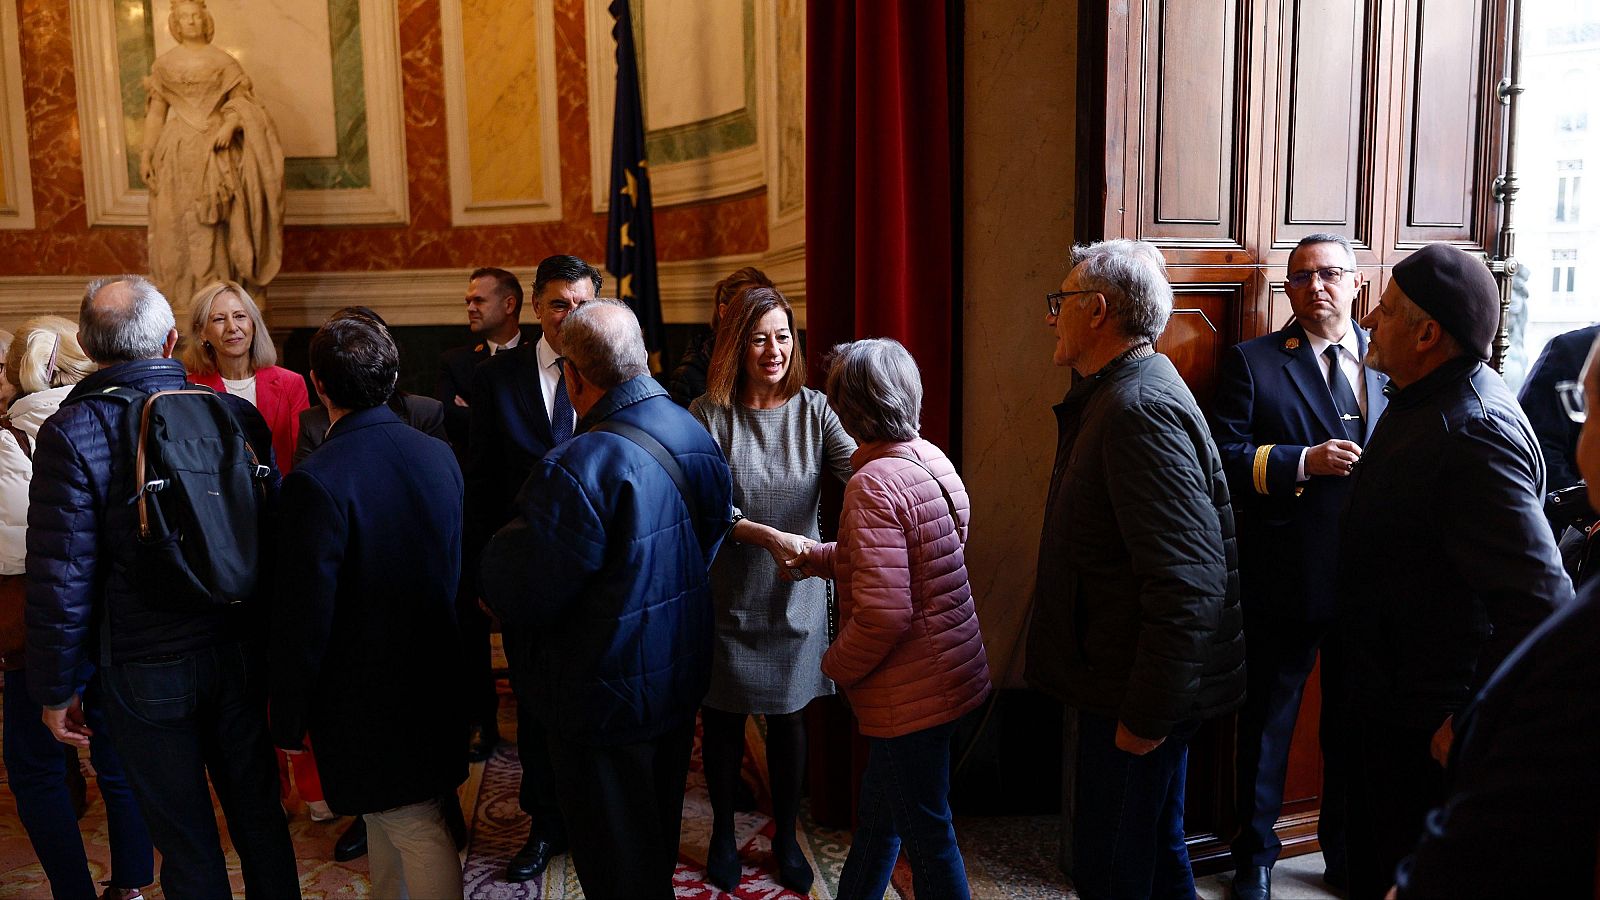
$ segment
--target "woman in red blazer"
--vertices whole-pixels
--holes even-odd
[[[182,356],[192,382],[246,398],[259,410],[271,431],[276,465],[285,475],[291,468],[299,430],[299,413],[310,406],[304,379],[299,374],[276,365],[277,354],[258,307],[240,284],[224,280],[203,288],[192,299],[188,338]],[[278,750],[281,793],[286,802],[290,792],[290,770],[292,765],[294,782],[314,821],[325,821],[336,818],[325,801],[314,759],[310,752],[290,756]]]
[[[298,437],[299,413],[310,406],[304,377],[276,364],[277,354],[258,307],[241,285],[228,280],[208,286],[194,295],[187,343],[182,356],[193,382],[248,399],[257,407],[271,430],[277,466],[284,475],[292,468],[293,453]]]

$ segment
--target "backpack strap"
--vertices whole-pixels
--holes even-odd
[[[941,481],[923,461],[908,451],[903,453],[892,450],[884,455],[906,460],[914,463],[928,473],[940,490],[947,504],[953,525],[959,539],[960,533],[960,526],[958,513],[952,497]]]
[[[33,458],[33,450],[32,443],[27,434],[13,424],[9,415],[0,415],[0,428],[11,434],[17,443],[24,456],[31,462]]]
[[[613,433],[626,438],[648,452],[666,472],[674,483],[690,514],[691,522],[699,520],[698,508],[681,467],[660,442],[647,432],[630,424],[613,419],[607,419],[591,427],[590,432],[601,431]]]

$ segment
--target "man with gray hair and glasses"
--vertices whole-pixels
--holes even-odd
[[[212,898],[232,895],[206,776],[221,801],[248,897],[300,897],[294,853],[279,798],[276,763],[267,728],[263,604],[218,605],[207,609],[163,607],[141,586],[136,570],[139,517],[130,498],[135,462],[134,436],[123,424],[127,405],[97,396],[120,388],[147,394],[186,388],[185,367],[171,357],[178,338],[169,302],[143,277],[128,275],[94,281],[86,289],[80,313],[79,341],[89,357],[104,368],[79,382],[65,403],[40,429],[36,443],[27,535],[29,688],[57,739],[86,749],[89,738],[77,689],[85,673],[98,666],[94,681],[136,798],[162,859],[160,881],[165,897]],[[250,402],[225,394],[220,398],[242,427],[259,460],[271,460],[271,433]]]
[[[1338,517],[1352,482],[1350,475],[1385,406],[1384,377],[1364,364],[1368,337],[1352,318],[1352,306],[1364,283],[1349,239],[1335,233],[1312,233],[1301,239],[1289,257],[1284,288],[1295,316],[1282,329],[1227,349],[1209,419],[1229,479],[1237,520],[1248,679],[1245,703],[1238,718],[1235,803],[1241,829],[1232,842],[1234,900],[1269,900],[1272,870],[1282,846],[1275,829],[1281,809],[1290,748],[1304,685],[1320,653],[1322,696],[1319,736],[1323,757],[1323,786],[1318,831],[1330,886],[1346,886],[1344,819],[1349,767],[1343,736],[1342,668],[1334,622],[1337,603]]]
[[[1054,362],[1077,375],[1063,402],[1055,407],[1059,436],[1045,512],[1027,660],[1028,683],[1062,700],[1077,716],[1072,879],[1080,897],[1090,900],[1194,895],[1194,885],[1184,838],[1183,802],[1188,742],[1203,721],[1236,710],[1243,696],[1245,675],[1231,508],[1222,460],[1199,409],[1173,364],[1153,347],[1173,308],[1159,250],[1145,241],[1113,240],[1073,248],[1071,269],[1058,291],[1048,294],[1046,323],[1055,330]]]
[[[543,722],[560,807],[580,883],[590,897],[672,898],[682,807],[696,713],[709,685],[713,640],[709,566],[732,523],[732,478],[718,444],[650,375],[639,321],[621,301],[599,298],[567,312],[561,334],[565,388],[578,418],[578,435],[552,449],[536,464],[515,500],[516,517],[490,540],[481,562],[484,599],[502,620],[538,635],[528,692]]]

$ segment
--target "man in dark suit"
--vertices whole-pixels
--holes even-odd
[[[1600,331],[1600,325],[1593,325],[1558,335],[1551,339],[1530,371],[1518,395],[1518,401],[1538,437],[1546,468],[1546,486],[1551,492],[1574,485],[1582,478],[1574,459],[1580,428],[1568,416],[1557,390],[1558,383],[1575,381],[1589,351]],[[1567,526],[1567,517],[1547,508],[1547,516],[1558,539]]]
[[[469,327],[476,343],[446,351],[442,356],[436,398],[444,407],[445,429],[462,471],[468,468],[473,373],[478,364],[503,351],[515,349],[529,337],[519,326],[524,291],[517,277],[503,268],[483,267],[472,271],[465,300]],[[458,595],[458,614],[462,636],[468,708],[467,758],[472,761],[486,760],[499,740],[497,720],[498,709],[490,647],[490,618],[478,607],[476,587],[464,581]],[[463,571],[474,572],[472,543],[469,539]]]
[[[474,558],[491,536],[514,516],[514,498],[531,471],[548,450],[571,437],[576,421],[562,372],[561,325],[569,313],[595,297],[603,281],[597,268],[572,255],[557,255],[540,262],[533,286],[533,308],[542,328],[537,340],[529,340],[478,365],[470,385],[475,408],[471,419],[466,508],[468,559]],[[529,628],[503,624],[502,630],[512,684],[518,699],[518,746],[523,769],[519,803],[532,819],[529,838],[507,867],[508,881],[526,881],[543,873],[552,854],[564,851],[567,842],[542,727],[527,696],[535,635]]]
[[[1591,725],[1600,714],[1600,654],[1595,653],[1595,636],[1600,633],[1600,579],[1587,569],[1579,574],[1578,601],[1557,611],[1508,658],[1461,717],[1448,765],[1449,799],[1428,816],[1422,840],[1398,869],[1396,897],[1407,898],[1511,897],[1589,897],[1594,895],[1597,835],[1596,808],[1600,806],[1600,730]],[[1593,343],[1582,380],[1584,420],[1572,460],[1587,483],[1590,503],[1600,507],[1600,418],[1586,418],[1600,403],[1600,344]],[[1600,541],[1600,532],[1589,532],[1590,545]]]
[[[448,446],[404,424],[385,403],[398,373],[398,353],[386,328],[363,316],[331,320],[311,339],[312,380],[332,422],[324,444],[291,474],[281,490],[281,565],[272,615],[271,724],[277,746],[296,752],[311,735],[329,804],[340,812],[361,814],[367,824],[375,896],[461,897],[460,865],[443,804],[455,802],[455,789],[467,776],[459,740],[465,718],[459,699],[455,596],[460,577],[463,479]]]
[[[1238,720],[1236,802],[1241,828],[1231,847],[1236,870],[1232,894],[1241,900],[1270,898],[1270,874],[1282,847],[1274,829],[1281,807],[1290,745],[1305,683],[1322,648],[1323,696],[1320,737],[1324,760],[1324,790],[1319,832],[1330,884],[1344,884],[1343,810],[1347,765],[1339,734],[1338,652],[1328,639],[1337,599],[1337,519],[1350,484],[1348,477],[1385,405],[1382,375],[1363,366],[1367,337],[1350,315],[1363,281],[1349,241],[1341,235],[1318,233],[1303,238],[1290,255],[1285,289],[1296,319],[1281,330],[1237,345],[1226,352],[1210,418],[1214,437],[1223,456],[1237,515],[1249,689]]]

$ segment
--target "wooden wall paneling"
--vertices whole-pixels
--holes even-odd
[[[1143,23],[1142,98],[1139,235],[1152,240],[1243,246],[1238,233],[1238,197],[1241,142],[1235,128],[1240,86],[1238,75],[1238,0],[1230,0],[1217,9],[1211,4],[1147,4]]]
[[[1401,147],[1394,244],[1383,262],[1392,265],[1407,252],[1431,241],[1450,241],[1470,250],[1485,250],[1492,244],[1495,207],[1486,195],[1498,171],[1501,116],[1493,88],[1499,76],[1499,55],[1488,51],[1502,34],[1503,0],[1406,0],[1400,15],[1398,44],[1403,53],[1398,89]]]
[[[1279,5],[1282,15],[1273,32],[1276,65],[1269,125],[1273,130],[1270,158],[1273,192],[1262,256],[1264,262],[1284,266],[1295,243],[1310,232],[1329,231],[1344,234],[1357,243],[1358,264],[1376,263],[1373,162],[1378,103],[1376,92],[1378,0],[1361,3],[1324,3],[1290,0]]]

